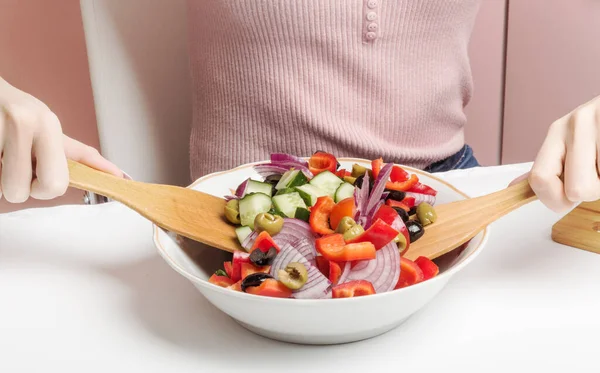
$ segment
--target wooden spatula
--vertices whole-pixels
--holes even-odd
[[[75,188],[100,194],[122,203],[162,228],[216,248],[230,252],[241,249],[235,233],[234,227],[224,219],[225,200],[208,194],[181,187],[167,185],[143,183],[119,178],[91,168],[69,159],[70,181],[70,186]]]
[[[470,199],[435,206],[438,218],[435,223],[425,227],[425,234],[418,240],[411,244],[405,255],[407,259],[413,260],[422,255],[432,260],[457,248],[475,236],[487,226],[510,212],[536,199],[537,198],[526,179],[503,190],[487,195]]]

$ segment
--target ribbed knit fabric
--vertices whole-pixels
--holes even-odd
[[[467,47],[480,0],[188,0],[190,57],[193,85],[193,121],[190,146],[191,175],[194,179],[210,172],[231,168],[243,163],[266,159],[273,152],[286,152],[307,157],[317,150],[329,151],[336,155],[369,158],[382,157],[386,160],[421,168],[455,153],[464,145],[465,106],[471,98],[472,82]]]

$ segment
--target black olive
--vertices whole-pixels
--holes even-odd
[[[405,223],[409,220],[409,216],[407,212],[403,209],[399,207],[393,207],[394,211],[395,210]]]
[[[337,171],[340,167],[341,165],[338,161],[337,163],[336,169]]]
[[[417,221],[413,220],[411,220],[405,223],[409,233],[410,242],[412,243],[416,241],[423,236],[424,232],[423,226]]]
[[[416,214],[417,207],[415,206],[411,208],[408,213],[410,215],[408,216],[412,216]]]
[[[258,248],[252,251],[248,259],[256,266],[262,267],[264,266],[271,265],[273,261],[277,254],[276,248],[272,247],[266,252],[264,252]]]
[[[273,193],[277,192],[274,189],[276,185],[277,185],[280,180],[282,175],[276,174],[278,175],[270,175],[265,178],[265,182],[266,182],[272,185],[273,191]]]
[[[258,272],[259,273],[254,273],[249,275],[245,277],[241,284],[241,289],[244,293],[248,287],[253,287],[260,286],[263,281],[274,278],[270,275],[266,273],[262,273]]]
[[[401,202],[406,196],[406,193],[402,191],[397,191],[393,190],[385,189],[386,192],[389,192],[389,194],[386,200],[390,199],[393,200]]]
[[[356,179],[354,185],[359,188],[362,188],[362,185],[365,174],[363,174]],[[369,178],[370,189],[371,191],[374,185],[374,181],[373,178]]]

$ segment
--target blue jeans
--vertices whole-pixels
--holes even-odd
[[[440,161],[434,163],[423,170],[431,173],[442,172],[459,169],[466,169],[480,166],[480,165],[474,155],[472,148],[468,145],[464,145],[463,148],[453,155],[447,158]]]

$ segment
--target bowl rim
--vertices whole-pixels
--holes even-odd
[[[271,297],[261,297],[241,292],[235,291],[212,284],[206,280],[188,272],[186,269],[181,267],[166,251],[161,242],[159,234],[162,229],[153,223],[153,241],[159,253],[163,258],[174,270],[194,283],[199,285],[206,289],[210,289],[228,295],[251,301],[262,302],[294,302],[291,304],[325,304],[333,301],[338,302],[354,302],[366,299],[380,298],[408,291],[417,291],[418,288],[440,281],[449,280],[452,276],[463,268],[478,256],[487,242],[489,237],[490,226],[486,227],[479,234],[483,233],[480,243],[465,257],[457,264],[454,265],[444,272],[433,278],[408,287],[371,295],[367,297],[313,299],[279,298]],[[203,176],[197,179],[185,188],[191,188],[212,178],[255,166],[260,164],[269,163],[268,159],[244,164],[228,170],[214,172]],[[413,173],[424,175],[433,179],[461,195],[467,199],[471,198],[470,196],[445,180],[428,172],[408,166],[395,164]],[[350,157],[337,157],[338,161],[344,162],[369,163],[372,161],[366,159]]]

